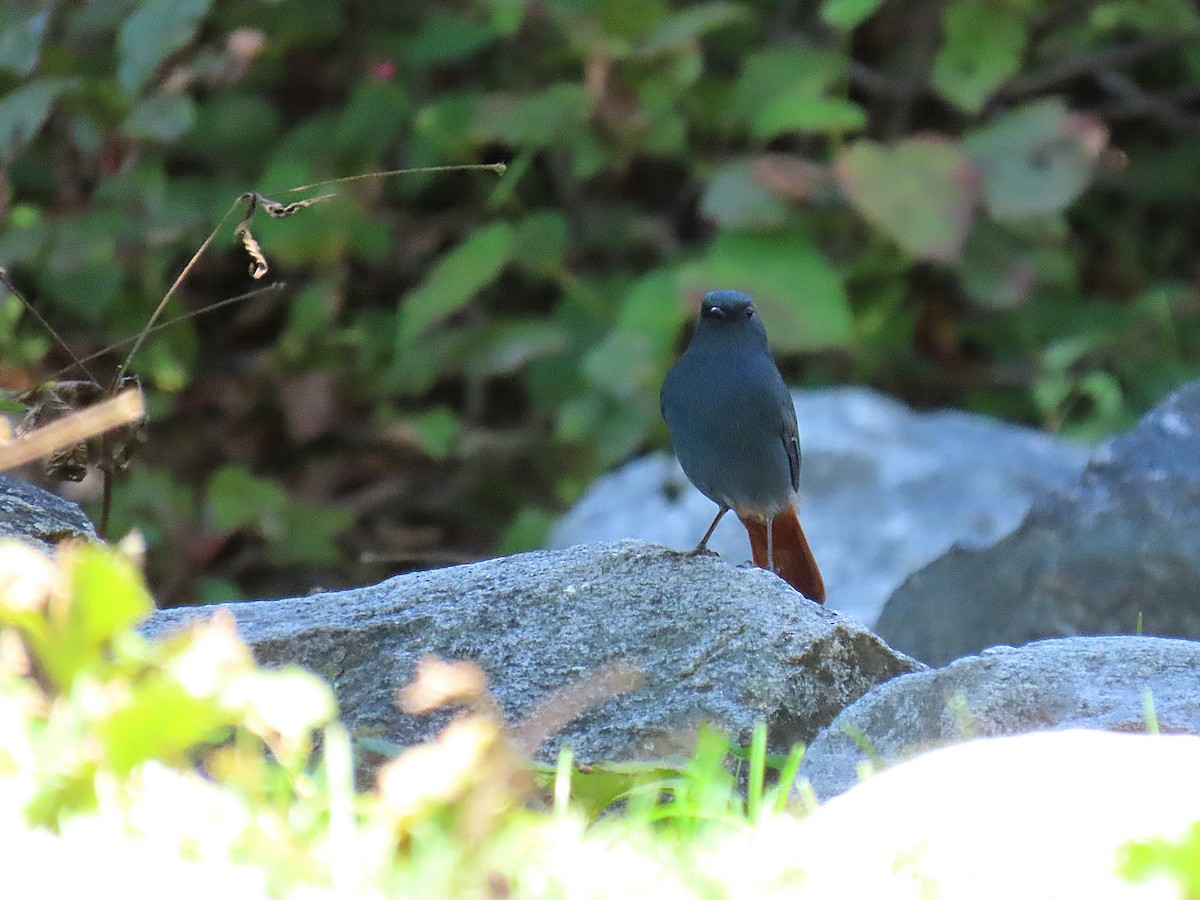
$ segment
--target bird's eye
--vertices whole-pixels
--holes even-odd
[[[754,314],[754,308],[746,308],[745,312],[744,314],[746,318],[752,318]]]

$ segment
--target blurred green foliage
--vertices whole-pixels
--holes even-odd
[[[663,439],[656,392],[700,292],[736,286],[756,296],[784,371],[794,383],[872,383],[920,405],[956,404],[1093,439],[1119,428],[1200,367],[1200,303],[1195,290],[1200,141],[1200,19],[1186,0],[967,0],[669,3],[664,0],[443,0],[421,4],[342,3],[331,0],[94,0],[86,3],[10,4],[0,11],[0,262],[79,355],[137,331],[234,198],[253,188],[285,203],[293,186],[372,170],[505,161],[508,173],[429,173],[347,183],[335,199],[253,228],[285,292],[159,331],[131,365],[152,393],[150,442],[117,494],[116,531],[138,523],[150,537],[153,577],[167,603],[353,583],[402,568],[536,545],[551,519],[601,471]],[[0,301],[0,380],[19,389],[71,361],[8,297]],[[184,285],[178,302],[188,311],[252,288],[245,257],[227,229]]]
[[[666,884],[730,897],[759,876],[767,884],[798,878],[791,855],[771,855],[769,876],[747,875],[744,841],[792,836],[796,818],[787,810],[802,750],[796,749],[777,765],[766,754],[767,734],[760,724],[747,751],[732,751],[726,738],[704,728],[688,761],[575,768],[566,750],[553,770],[537,772],[486,691],[486,680],[475,664],[423,659],[400,701],[408,711],[462,706],[434,740],[394,752],[373,774],[355,756],[373,740],[353,737],[337,720],[333,691],[316,676],[293,667],[260,670],[226,611],[152,643],[136,630],[153,605],[133,562],[96,544],[60,547],[52,560],[13,540],[0,542],[0,728],[0,830],[6,851],[5,898],[69,896],[118,871],[122,897],[156,897],[169,883],[191,895],[297,897],[645,896]],[[737,772],[750,782],[745,797],[739,790]],[[625,864],[606,864],[615,850]],[[372,788],[356,790],[356,775]]]

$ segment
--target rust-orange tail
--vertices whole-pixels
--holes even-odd
[[[772,526],[773,554],[777,574],[810,600],[823,605],[825,598],[825,589],[822,577],[800,524],[795,507],[789,507],[775,516]],[[739,514],[739,518],[748,531],[755,565],[764,568],[768,567],[767,536],[767,526],[765,522],[744,517]]]

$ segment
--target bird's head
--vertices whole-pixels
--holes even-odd
[[[696,337],[705,336],[704,340],[731,341],[747,341],[755,345],[766,345],[766,330],[757,314],[753,300],[748,294],[734,290],[716,290],[706,294],[700,303],[700,316],[696,330]]]

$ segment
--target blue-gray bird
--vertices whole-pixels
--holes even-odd
[[[691,343],[666,375],[659,403],[678,458],[688,479],[720,509],[694,552],[704,552],[716,526],[726,512],[732,509],[749,532],[754,563],[776,573],[812,601],[824,603],[825,591],[822,578],[796,514],[801,459],[796,416],[791,397],[769,351],[765,329],[748,294],[732,290],[718,290],[705,295]]]

